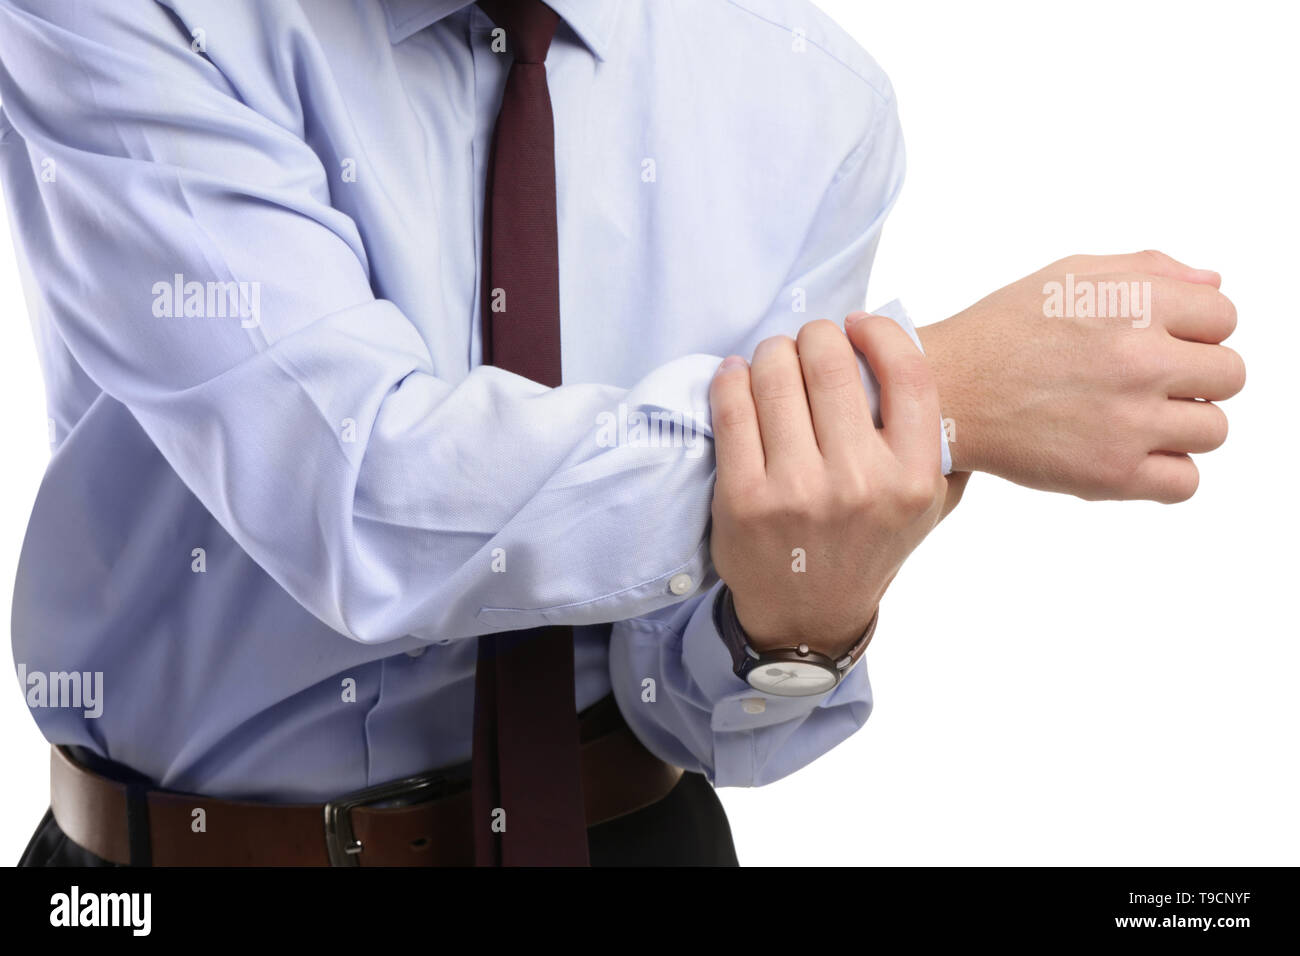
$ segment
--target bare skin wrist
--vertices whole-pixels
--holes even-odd
[[[816,651],[834,659],[839,657],[853,648],[869,625],[876,612],[878,600],[871,608],[860,623],[846,627],[842,623],[821,625],[809,628],[779,627],[775,629],[764,627],[761,619],[755,619],[742,605],[742,601],[733,593],[733,601],[737,620],[753,648],[760,652],[776,648],[804,644]]]
[[[981,434],[977,418],[968,411],[968,399],[978,382],[972,380],[975,372],[954,347],[951,322],[952,318],[917,329],[928,364],[936,380],[943,418],[949,433],[949,446],[953,472],[969,472],[983,470],[981,448],[985,436]]]

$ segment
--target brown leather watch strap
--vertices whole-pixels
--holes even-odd
[[[153,789],[144,793],[153,866],[328,866],[331,855],[324,822],[326,804],[281,805],[213,798]],[[431,799],[404,807],[356,805],[343,810],[358,848],[353,862],[365,866],[469,866],[475,863],[468,777],[457,771],[447,774],[448,783],[430,785]],[[664,798],[684,772],[649,753],[626,725],[610,697],[585,713],[581,726],[581,775],[588,827],[628,814]],[[131,863],[127,785],[79,764],[64,747],[51,747],[51,808],[60,827],[72,841],[111,862]]]

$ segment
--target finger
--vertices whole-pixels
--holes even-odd
[[[1165,407],[1160,411],[1155,428],[1157,437],[1157,450],[1176,453],[1205,453],[1219,448],[1226,440],[1228,433],[1228,420],[1226,414],[1217,406],[1211,403],[1186,399],[1176,399],[1162,403]]]
[[[1101,273],[1117,273],[1132,272],[1206,285],[1217,289],[1221,281],[1220,275],[1216,271],[1193,268],[1155,249],[1135,253],[1115,255],[1082,255],[1072,256],[1048,267],[1056,271],[1071,271],[1079,275],[1093,275]]]
[[[880,385],[880,403],[883,438],[894,453],[907,467],[930,473],[939,471],[941,459],[939,435],[940,409],[936,383],[923,355],[903,329],[889,318],[858,313],[845,319],[851,341],[866,357]]]
[[[804,325],[798,335],[797,348],[817,444],[826,460],[844,463],[859,461],[866,441],[878,441],[857,357],[846,335],[833,322],[822,320]]]
[[[743,358],[731,355],[720,366],[710,385],[710,407],[717,465],[717,489],[723,493],[734,497],[743,495],[765,479],[764,455],[752,392],[749,369]]]
[[[1155,452],[1148,455],[1139,466],[1131,490],[1131,497],[1165,503],[1176,503],[1188,500],[1196,492],[1199,482],[1199,472],[1194,462],[1186,454],[1172,454],[1161,452]]]
[[[1077,315],[1117,320],[1121,324],[1139,329],[1154,326],[1165,329],[1170,335],[1183,340],[1215,344],[1229,337],[1235,329],[1237,320],[1235,307],[1230,300],[1215,288],[1208,285],[1131,272],[1109,272],[1072,280],[1075,299],[1072,306]]]
[[[1239,354],[1229,347],[1177,341],[1170,343],[1172,350],[1171,366],[1173,370],[1166,387],[1169,398],[1198,398],[1213,401],[1227,400],[1241,391],[1246,381],[1245,365]]]
[[[1191,342],[1219,344],[1230,336],[1237,326],[1237,311],[1231,300],[1216,289],[1206,285],[1164,279],[1153,282],[1151,288],[1151,309],[1160,324],[1173,336]]]
[[[751,388],[756,409],[768,475],[779,474],[803,467],[813,457],[820,459],[811,419],[802,371],[794,340],[784,336],[776,336],[764,340],[757,346],[750,367]]]

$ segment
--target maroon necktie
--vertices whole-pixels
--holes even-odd
[[[482,866],[589,865],[580,769],[574,678],[573,631],[568,627],[547,627],[482,637],[478,644],[472,778],[476,862]],[[480,0],[479,6],[506,34],[508,51],[514,53],[497,121],[488,168],[484,219],[482,313],[484,361],[553,388],[561,383],[561,354],[554,126],[544,60],[560,18],[540,0]]]

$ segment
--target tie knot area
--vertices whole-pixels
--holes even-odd
[[[479,0],[478,6],[498,26],[505,30],[508,43],[517,63],[544,63],[560,19],[557,13],[540,0]]]

